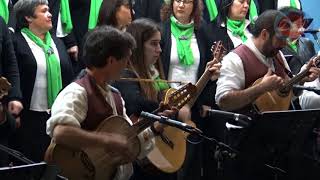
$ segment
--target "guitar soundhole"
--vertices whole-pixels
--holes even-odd
[[[94,179],[95,175],[95,168],[93,164],[91,162],[87,154],[83,152],[80,152],[80,157],[81,161],[84,166],[88,171],[88,174],[85,175],[87,179]]]

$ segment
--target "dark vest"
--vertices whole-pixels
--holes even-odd
[[[100,123],[105,119],[113,115],[113,111],[112,107],[108,104],[104,97],[98,88],[95,82],[95,81],[90,75],[86,74],[81,78],[75,81],[75,82],[81,86],[86,90],[87,94],[88,104],[88,108],[87,115],[85,119],[81,124],[81,128],[88,130],[95,130]],[[115,102],[118,115],[123,115],[123,106],[120,93],[118,92],[114,89],[112,89],[112,91],[113,97]]]
[[[235,53],[241,58],[243,65],[245,77],[245,89],[249,87],[258,79],[262,77],[267,73],[268,69],[268,67],[259,60],[256,56],[247,46],[242,44],[232,51]],[[278,53],[274,60],[275,74],[280,77],[284,78],[287,76],[284,64],[281,60],[281,57]],[[255,115],[256,111],[254,110],[252,105],[248,105],[245,107],[240,109],[235,111],[235,112],[242,113],[248,115],[252,117]]]
[[[268,67],[260,61],[252,51],[245,45],[241,45],[232,51],[235,53],[241,58],[243,65],[245,76],[245,88],[247,88],[251,86],[256,80],[262,77],[267,73],[268,69]],[[281,57],[278,53],[274,60],[275,74],[280,77],[284,78],[287,76],[283,62],[281,61]]]

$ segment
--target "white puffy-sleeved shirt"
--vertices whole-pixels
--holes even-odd
[[[320,107],[320,95],[317,94],[311,91],[304,90],[300,96],[299,97],[299,102],[301,106],[302,109],[319,109]],[[310,87],[320,88],[320,80],[318,77],[317,79],[311,82],[306,82],[303,86]]]
[[[52,137],[54,129],[56,125],[61,124],[68,125],[76,127],[81,128],[81,123],[85,120],[88,109],[88,104],[87,93],[85,89],[77,83],[73,82],[61,91],[57,97],[52,107],[51,112],[51,116],[47,122],[47,134]],[[140,159],[144,157],[153,149],[154,145],[154,135],[150,128],[148,128],[139,134],[138,137],[140,141],[141,147],[141,151],[138,157]],[[114,180],[128,180],[133,173],[133,168],[131,163],[119,166],[115,176]],[[117,113],[114,99],[109,85],[106,85],[106,90],[100,87],[98,87],[107,102],[112,108],[115,115],[117,115]],[[127,115],[124,108],[123,113],[124,118],[131,124],[133,124]],[[124,101],[122,100],[124,106]]]

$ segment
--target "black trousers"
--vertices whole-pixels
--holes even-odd
[[[45,152],[50,143],[50,137],[46,133],[46,123],[50,116],[47,112],[39,112],[27,110],[23,110],[21,117],[21,127],[17,131],[14,137],[10,140],[13,148],[19,151],[25,155],[29,159],[37,163],[43,161]]]
[[[7,111],[6,113],[6,121],[2,124],[0,126],[0,144],[7,147],[10,136],[12,136],[15,130],[15,127],[16,121]],[[8,166],[9,162],[9,155],[7,152],[0,150],[0,167],[7,166]]]

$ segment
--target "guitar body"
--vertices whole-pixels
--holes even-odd
[[[52,141],[47,150],[45,157],[45,161],[50,164],[54,164],[58,165],[61,170],[61,175],[66,177],[71,180],[111,180],[115,174],[117,167],[123,164],[129,163],[131,161],[129,159],[125,159],[117,154],[111,152],[107,149],[101,148],[88,148],[81,150],[76,150],[62,145],[58,145],[53,142]],[[129,139],[129,148],[135,155],[136,158],[140,152],[140,143],[134,128],[122,117],[118,116],[111,116],[103,121],[96,130],[97,133],[102,133],[106,132],[111,133],[121,134],[125,136]]]
[[[176,128],[172,127],[165,127],[163,133],[155,138],[155,147],[147,156],[149,161],[158,169],[164,172],[168,173],[172,173],[178,171],[184,163],[186,152],[186,141],[188,133],[182,131]],[[194,96],[190,99],[187,98],[191,96],[183,96],[185,90],[181,90],[181,88],[177,90],[172,88],[168,89],[165,95],[164,100],[164,104],[170,104],[166,102],[174,101],[179,98],[181,103],[175,105],[178,109],[182,108],[183,104],[187,101],[190,108],[191,108],[211,77],[210,73],[207,69],[200,78],[196,84],[194,91]],[[220,40],[212,46],[211,50],[213,54],[213,60],[211,61],[218,62],[221,60],[225,50]],[[196,125],[190,120],[186,122],[183,122],[191,126],[196,127]],[[179,90],[181,94],[176,94]]]
[[[139,162],[142,167],[150,172],[156,173],[158,172],[154,172],[159,170],[166,173],[171,173],[175,172],[180,169],[184,162],[186,151],[186,139],[189,133],[187,133],[176,128],[175,127],[167,126],[161,134],[161,135],[155,137],[155,146],[153,150],[147,155],[147,159]],[[177,93],[177,89],[171,88],[166,91],[166,93],[163,102],[165,104],[171,104],[169,103],[172,99],[178,99],[183,97],[175,107],[179,109],[188,101],[189,101],[191,97],[185,96],[184,90],[180,92],[178,96],[174,94]],[[186,123],[194,127],[196,127],[192,120],[184,123]],[[195,89],[188,91],[197,91]]]
[[[286,93],[282,93],[278,90],[272,90],[274,91],[267,92],[260,96],[255,100],[254,104],[258,109],[259,112],[274,111],[279,111],[288,110],[290,106],[291,99],[293,95],[293,94],[292,90],[287,91]],[[263,79],[261,78],[257,80],[256,80],[253,85],[257,84]]]
[[[170,145],[164,141],[161,136],[157,136],[155,139],[155,147],[147,156],[150,162],[159,169],[164,172],[168,173],[172,173],[177,171],[180,169],[184,162],[186,153],[186,139],[189,134],[174,127],[166,127],[163,133],[161,134],[171,141]],[[187,122],[184,123],[186,123],[194,127],[195,127],[195,124],[191,121]]]

